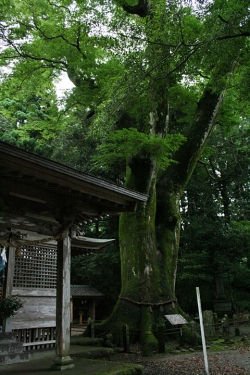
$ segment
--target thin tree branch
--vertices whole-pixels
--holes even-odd
[[[210,165],[212,164],[208,164],[200,160],[199,159],[198,163],[203,165],[204,166],[208,176],[213,180],[216,181],[218,181],[218,178],[212,175],[208,169],[208,165],[212,166]],[[214,174],[214,171],[213,172]]]
[[[54,36],[50,36],[52,37],[47,36],[43,30],[39,27],[34,19],[33,18],[34,24],[36,28],[46,40],[50,40],[61,39],[67,43],[65,44],[67,44],[75,48],[82,54],[82,52],[80,48],[79,41],[77,38],[78,43],[73,43],[68,40],[61,34]],[[79,35],[79,32],[78,33]],[[86,59],[86,56],[85,57]]]
[[[67,64],[65,61],[61,60],[57,60],[49,59],[45,57],[36,57],[27,53],[22,51],[22,46],[19,47],[20,49],[16,46],[15,45],[11,40],[7,39],[9,45],[15,50],[18,55],[18,58],[28,58],[37,61],[45,61],[54,64],[62,65],[66,68],[67,68]]]
[[[219,37],[215,37],[214,40],[223,40],[232,39],[240,37],[246,37],[250,36],[250,32],[246,31],[244,32],[242,32],[238,34],[230,35],[223,36]]]
[[[47,0],[50,6],[51,5],[53,7],[55,7],[59,9],[61,8],[64,9],[71,15],[70,9],[67,7],[62,5],[58,5],[58,4],[51,2],[53,1]]]
[[[161,80],[167,77],[179,69],[184,63],[188,61],[191,56],[200,48],[198,47],[197,47],[193,49],[178,65],[166,74],[160,77],[158,77],[154,80],[156,81]]]

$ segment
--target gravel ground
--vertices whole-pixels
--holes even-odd
[[[111,361],[115,361],[141,364],[143,367],[143,375],[205,375],[206,373],[204,362],[203,353],[199,351],[180,354],[163,354],[148,358],[142,356],[140,351],[137,346],[136,354],[127,354],[123,353],[117,354],[111,357]],[[250,375],[250,348],[234,348],[234,349],[218,352],[208,352],[208,357],[209,375]]]

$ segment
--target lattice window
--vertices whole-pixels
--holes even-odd
[[[15,267],[13,285],[15,287],[40,288],[56,288],[56,276],[57,258],[56,247],[44,246],[25,246],[21,247],[21,256],[15,257]]]

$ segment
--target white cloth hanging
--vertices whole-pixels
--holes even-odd
[[[1,253],[2,260],[3,266],[6,262],[7,263],[6,248],[7,247],[4,247]]]

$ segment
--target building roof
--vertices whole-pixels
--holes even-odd
[[[146,202],[147,196],[79,171],[48,159],[30,153],[0,141],[0,175],[1,179],[0,200],[0,229],[6,227],[31,231],[48,235],[56,235],[69,224],[79,224],[91,220],[95,220],[107,214],[115,215],[124,212],[134,212],[138,203]]]
[[[96,289],[93,287],[89,285],[71,285],[71,296],[74,297],[102,297],[105,295]]]
[[[115,239],[103,239],[93,238],[82,236],[78,236],[74,238],[72,238],[71,243],[71,247],[81,248],[91,250],[97,250],[102,248],[105,247],[111,243],[115,241]]]
[[[9,237],[11,231],[11,242],[13,245],[13,247],[19,247],[28,245],[43,246],[47,245],[51,247],[51,248],[55,248],[57,244],[56,240],[49,241],[45,241],[46,237],[43,235],[31,232],[24,233],[14,229],[3,231],[0,228],[0,247],[8,246]],[[104,248],[115,241],[115,239],[103,239],[93,238],[81,236],[72,237],[71,233],[71,257],[82,256],[88,254],[92,254],[93,251],[103,251]]]
[[[76,238],[72,238],[71,241],[71,256],[73,257],[80,256],[91,253],[94,251],[100,250],[104,248],[116,240],[114,239],[100,239],[92,238],[81,236],[77,236]]]

